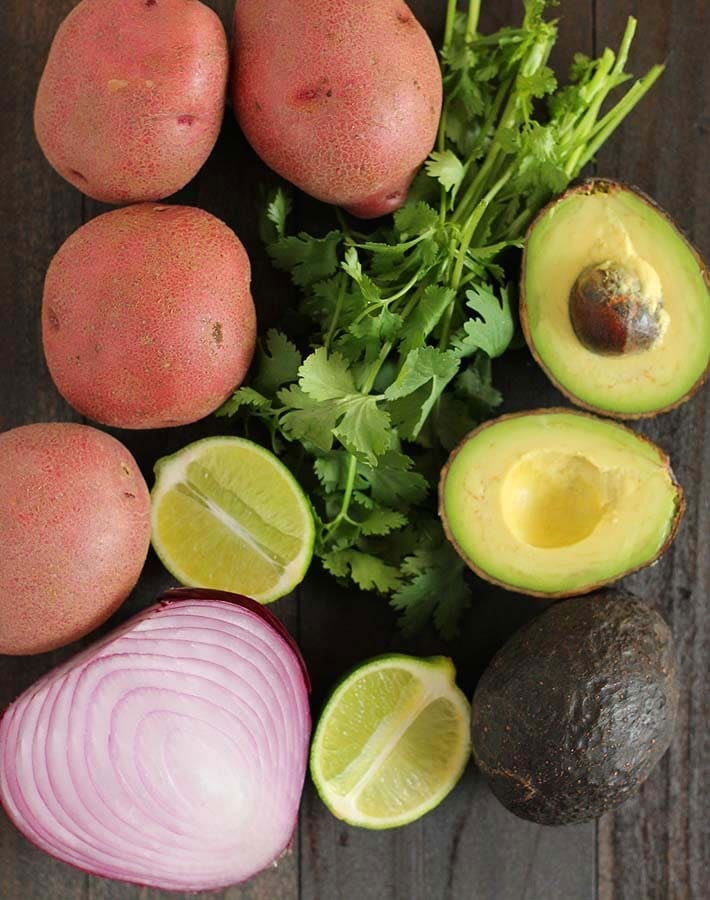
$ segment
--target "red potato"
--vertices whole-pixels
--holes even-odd
[[[60,393],[79,413],[102,424],[129,429],[172,427],[198,421],[215,411],[245,376],[253,358],[256,339],[256,314],[250,290],[251,268],[246,251],[234,232],[211,214],[191,207],[145,204],[109,212],[84,225],[65,242],[50,265],[45,282],[42,319],[44,349],[50,372]]]
[[[403,0],[238,0],[234,18],[235,53],[232,82],[233,103],[241,126],[254,149],[271,168],[315,198],[344,207],[361,218],[371,218],[394,211],[404,203],[415,174],[434,146],[442,107],[442,78],[436,54],[426,33]]]
[[[54,40],[38,91],[35,109],[36,136],[50,164],[69,182],[91,198],[116,204],[163,199],[185,186],[203,166],[215,145],[224,115],[229,63],[227,38],[220,20],[210,8],[195,0],[82,0],[62,23]]]
[[[19,655],[43,653],[79,639],[103,624],[125,601],[139,578],[148,551],[150,536],[150,500],[147,486],[130,452],[114,438],[93,428],[74,424],[40,424],[23,427],[0,434],[0,654]]]

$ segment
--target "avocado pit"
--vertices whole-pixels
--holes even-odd
[[[583,345],[593,352],[604,355],[619,355],[643,352],[661,343],[668,326],[669,318],[663,306],[662,298],[649,296],[644,290],[639,276],[623,264],[611,261],[604,261],[584,269],[575,283],[570,294],[570,316],[575,333]]]

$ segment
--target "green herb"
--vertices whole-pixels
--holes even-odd
[[[524,23],[486,36],[477,34],[479,2],[471,0],[463,13],[449,0],[442,60],[445,86],[445,103],[437,147],[413,187],[408,202],[387,225],[367,235],[339,214],[339,227],[323,237],[289,233],[290,199],[279,189],[266,209],[263,233],[275,265],[288,272],[303,294],[302,311],[309,324],[311,352],[305,359],[286,337],[272,330],[265,337],[252,387],[240,389],[222,410],[226,416],[242,410],[266,424],[279,450],[295,449],[315,467],[312,500],[319,521],[318,555],[332,575],[388,596],[408,629],[419,628],[432,617],[443,635],[452,636],[470,596],[463,565],[446,542],[436,515],[436,485],[445,456],[468,431],[490,415],[502,400],[491,381],[491,360],[505,353],[514,336],[513,305],[518,254],[527,227],[540,209],[575,178],[658,78],[663,67],[655,66],[613,105],[605,104],[611,92],[631,78],[624,72],[637,21],[630,18],[619,51],[605,50],[599,59],[576,56],[568,85],[561,88],[547,62],[557,37],[556,24],[543,18],[549,0],[525,0]]]

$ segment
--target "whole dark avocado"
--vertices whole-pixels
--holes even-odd
[[[515,815],[543,825],[560,825],[590,821],[624,802],[643,783],[669,747],[678,703],[675,653],[670,628],[658,613],[629,593],[609,590],[560,603],[550,608],[513,636],[496,655],[479,683],[473,702],[472,731],[474,759],[499,800]]]

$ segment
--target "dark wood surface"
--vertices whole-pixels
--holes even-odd
[[[699,900],[707,895],[710,876],[704,806],[707,801],[708,603],[710,589],[710,393],[707,389],[684,408],[639,427],[672,453],[675,468],[690,497],[687,518],[674,548],[658,565],[628,582],[669,618],[677,640],[682,681],[681,718],[671,750],[636,799],[595,825],[559,829],[541,828],[516,820],[498,805],[471,765],[462,783],[440,808],[418,823],[394,832],[372,833],[351,829],[332,819],[308,785],[292,854],[249,884],[215,895],[230,900],[445,900]],[[33,138],[31,112],[36,86],[53,33],[74,0],[3,0],[0,22],[0,56],[4,68],[0,154],[0,430],[31,422],[77,418],[54,391],[41,354],[39,315],[44,274],[54,251],[73,230],[102,210],[56,177],[44,160]],[[591,51],[617,42],[629,12],[642,19],[632,64],[638,70],[667,57],[669,68],[659,88],[599,157],[598,172],[631,181],[654,195],[678,220],[706,256],[710,256],[710,60],[710,3],[700,0],[561,0],[562,35],[556,61],[565,64],[574,50]],[[470,694],[488,659],[514,629],[539,608],[536,603],[481,585],[460,639],[449,648],[430,635],[408,644],[399,636],[387,605],[375,598],[343,591],[317,571],[294,596],[278,603],[277,612],[298,637],[314,678],[314,712],[331,684],[353,663],[382,651],[448,652],[455,657],[462,684]],[[254,216],[258,184],[268,175],[244,142],[228,110],[223,137],[204,171],[176,200],[204,207],[227,221],[243,238],[254,261],[256,299],[263,324],[294,300],[287,283],[272,271],[257,238]],[[157,900],[161,893],[111,883],[76,872],[34,850],[0,817],[0,900]],[[523,350],[498,365],[497,377],[511,410],[561,401]],[[211,421],[194,428],[160,433],[119,435],[135,453],[149,479],[153,461],[198,436],[226,427]],[[0,707],[76,648],[32,659],[0,658]],[[170,580],[152,555],[140,585],[117,619],[149,604]],[[485,30],[520,17],[518,0],[483,0]],[[442,26],[444,0],[419,0],[411,6],[437,39]],[[209,0],[228,23],[234,0]],[[302,201],[300,212],[307,215],[311,204]]]

